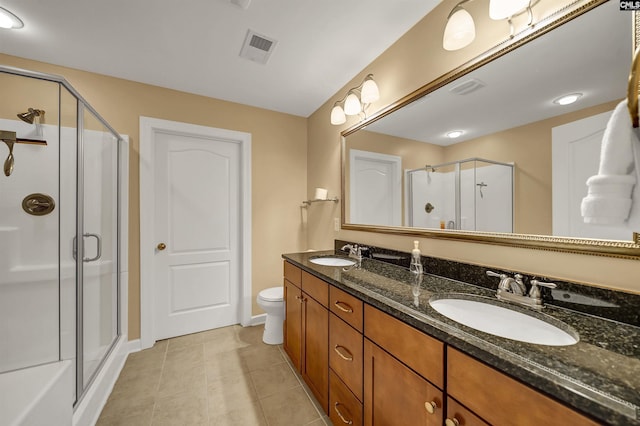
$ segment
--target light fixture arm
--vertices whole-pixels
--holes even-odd
[[[528,20],[527,27],[533,26],[533,16],[532,7],[536,5],[541,0],[530,0],[527,6],[521,11],[507,18],[510,28],[510,39],[513,39],[515,36],[515,29],[513,24],[512,19],[526,13],[528,14]]]

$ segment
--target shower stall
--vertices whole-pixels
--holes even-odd
[[[406,171],[406,198],[405,212],[407,225],[413,227],[492,232],[513,232],[514,202],[514,165],[480,158],[470,158],[464,160],[433,165],[428,165],[423,168]]]
[[[126,354],[126,326],[123,322],[126,299],[126,268],[122,262],[126,240],[122,238],[126,225],[126,215],[121,214],[126,198],[127,140],[118,134],[82,97],[63,77],[0,66],[0,85],[3,94],[0,106],[0,153],[4,173],[0,175],[0,392],[3,396],[0,408],[0,424],[91,424],[97,417]]]

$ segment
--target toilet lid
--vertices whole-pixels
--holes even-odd
[[[283,300],[283,287],[271,287],[273,288],[268,288],[259,292],[259,297],[264,300],[269,301],[278,301]]]

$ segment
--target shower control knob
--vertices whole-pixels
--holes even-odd
[[[160,243],[157,245],[157,249],[161,251],[166,249],[166,244],[164,243]]]

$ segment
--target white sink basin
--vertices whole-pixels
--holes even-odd
[[[430,305],[441,314],[457,322],[480,331],[490,334],[518,341],[542,345],[559,346],[573,345],[578,342],[578,338],[566,331],[541,319],[514,310],[477,300],[471,300],[456,298],[438,298],[429,301]]]
[[[355,261],[340,257],[334,257],[329,256],[325,257],[310,258],[309,261],[315,264],[324,266],[345,267],[354,265]]]

